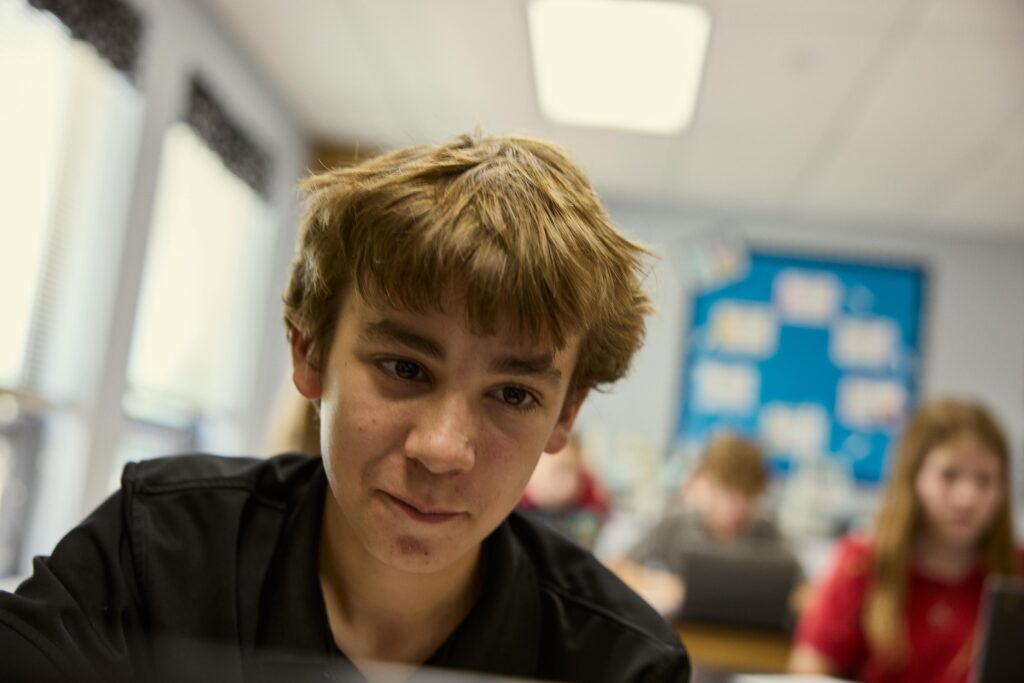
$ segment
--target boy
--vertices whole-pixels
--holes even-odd
[[[771,544],[782,547],[781,535],[773,522],[758,515],[760,499],[768,483],[766,468],[760,449],[751,441],[730,433],[722,433],[711,440],[692,473],[680,490],[682,505],[670,510],[632,549],[625,558],[611,562],[615,572],[664,614],[674,613],[680,607],[685,591],[686,563],[687,550],[703,544]]]
[[[320,410],[322,459],[286,455],[265,461],[188,456],[128,465],[119,492],[65,538],[15,595],[0,595],[0,649],[21,680],[44,674],[74,678],[203,680],[322,679],[343,670],[373,678],[376,660],[554,680],[687,681],[690,663],[674,631],[586,553],[512,511],[542,451],[562,449],[589,388],[618,380],[641,342],[649,301],[640,285],[644,250],[614,231],[584,175],[554,146],[534,139],[461,137],[443,146],[406,149],[310,178],[299,248],[283,301],[296,388]]]

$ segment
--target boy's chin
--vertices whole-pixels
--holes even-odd
[[[427,540],[411,537],[399,537],[382,547],[373,548],[372,552],[380,562],[396,570],[412,574],[431,574],[448,570],[466,558],[473,548],[473,543],[445,541],[435,539]]]

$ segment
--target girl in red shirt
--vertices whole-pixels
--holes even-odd
[[[799,622],[789,668],[795,672],[845,676],[869,683],[966,683],[971,664],[984,578],[989,573],[1016,573],[1024,566],[1024,555],[1015,551],[1009,495],[1009,454],[1005,436],[992,416],[977,403],[946,399],[926,402],[909,423],[897,450],[879,512],[870,536],[852,535],[840,541],[829,568]]]

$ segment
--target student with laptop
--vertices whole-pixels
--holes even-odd
[[[608,562],[614,571],[665,615],[687,617],[686,611],[695,619],[784,628],[790,596],[802,577],[797,561],[785,543],[774,521],[764,515],[759,505],[769,479],[761,449],[753,442],[731,432],[720,432],[710,441],[693,471],[680,490],[680,504],[669,509],[662,519],[622,558]],[[759,610],[758,605],[781,605],[781,609]],[[692,580],[700,584],[689,599],[690,592]]]
[[[379,660],[553,681],[688,681],[688,656],[673,629],[588,553],[546,526],[512,512],[542,452],[562,449],[589,389],[619,380],[641,343],[650,302],[641,285],[647,251],[615,230],[583,172],[553,145],[536,139],[465,136],[439,146],[401,150],[310,178],[297,258],[283,299],[295,386],[319,410],[322,458],[294,454],[262,460],[191,455],[128,465],[119,490],[59,543],[50,558],[36,559],[34,575],[13,593],[0,593],[0,681],[66,680],[149,681],[337,680],[344,670],[373,680]]]
[[[824,673],[874,683],[966,683],[979,642],[979,612],[986,575],[1020,573],[1024,567],[1024,552],[1014,547],[1010,494],[1010,459],[1006,438],[994,418],[978,402],[937,398],[923,404],[909,423],[896,450],[882,502],[870,535],[854,534],[840,541],[826,575],[816,588],[799,623],[790,668],[796,673]]]
[[[600,480],[585,462],[582,438],[573,432],[564,448],[558,452],[542,456],[528,482],[517,507],[525,515],[546,522],[587,549],[592,549],[596,538],[610,511],[610,499]]]

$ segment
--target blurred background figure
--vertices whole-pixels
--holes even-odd
[[[975,402],[936,398],[922,405],[903,433],[871,535],[850,535],[839,542],[829,568],[801,617],[790,667],[795,672],[840,675],[867,682],[960,683],[968,681],[985,575],[1021,573],[1024,556],[1014,545],[1011,514],[1009,452],[1003,430],[985,408]]]
[[[585,547],[592,548],[596,537],[609,513],[609,496],[595,474],[590,469],[585,461],[582,442],[578,434],[573,434],[565,448],[554,454],[543,454],[520,500],[519,509],[528,514],[543,519]]]
[[[755,443],[732,433],[722,433],[711,441],[692,473],[680,488],[679,497],[662,518],[624,557],[611,562],[612,569],[664,614],[675,612],[683,600],[688,550],[710,544],[784,546],[778,526],[761,511],[761,499],[769,481],[762,452]]]

